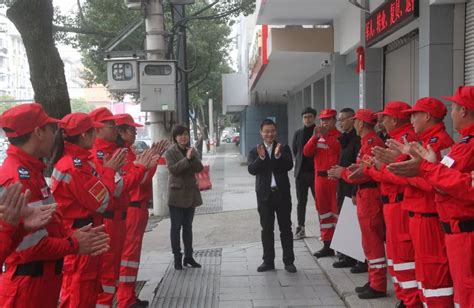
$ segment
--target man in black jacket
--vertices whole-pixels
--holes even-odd
[[[280,232],[280,236],[283,252],[283,261],[285,265],[285,270],[291,273],[296,273],[296,267],[294,266],[293,237],[291,226],[291,205],[290,184],[287,172],[293,168],[293,162],[290,149],[288,145],[283,146],[276,141],[276,125],[271,119],[266,119],[261,124],[260,131],[263,141],[263,143],[252,149],[248,156],[248,169],[249,173],[256,176],[256,192],[258,208],[262,230],[261,234],[263,249],[263,262],[257,269],[258,272],[262,272],[275,269],[274,261],[275,257],[274,240],[274,223],[276,214],[278,221]]]
[[[308,189],[310,189],[314,199],[315,197],[315,193],[314,182],[315,184],[314,159],[303,156],[303,148],[313,134],[317,112],[312,107],[307,107],[301,113],[303,120],[304,127],[295,132],[292,144],[292,148],[295,159],[295,168],[294,172],[297,198],[298,202],[297,207],[297,212],[298,226],[295,233],[295,239],[301,239],[305,237],[305,219],[308,194]]]

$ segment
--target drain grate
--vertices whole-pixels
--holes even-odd
[[[170,263],[165,274],[163,279],[160,283],[154,300],[151,307],[170,308],[217,308],[218,304],[220,269],[222,254],[222,249],[210,249],[208,250],[202,250],[194,252],[194,256],[197,262],[201,264],[203,268],[186,268],[180,271],[175,270],[173,259]]]

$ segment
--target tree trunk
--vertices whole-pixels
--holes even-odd
[[[29,64],[30,74],[30,78],[34,92],[34,99],[42,105],[50,116],[60,118],[71,112],[70,102],[64,70],[64,66],[54,42],[53,33],[53,7],[52,0],[16,0],[7,11],[7,16],[14,24],[20,33],[25,47]]]

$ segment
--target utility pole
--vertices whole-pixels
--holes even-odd
[[[146,40],[147,60],[161,60],[165,59],[165,49],[163,7],[160,0],[149,0],[147,6],[145,23],[146,27]],[[169,215],[167,190],[168,184],[168,170],[166,166],[162,165],[158,165],[157,171],[153,179],[153,214],[162,217]],[[169,139],[169,134],[165,128],[165,112],[150,112],[150,122],[151,138],[154,143],[162,139]]]
[[[215,146],[214,141],[215,143],[214,135],[214,131],[213,112],[213,101],[210,97],[209,102],[209,129],[210,147],[210,151],[213,155],[215,152]]]
[[[173,6],[176,14],[175,15],[176,23],[180,25],[178,28],[178,52],[177,57],[178,63],[178,67],[182,69],[180,72],[179,82],[177,85],[178,92],[177,99],[178,103],[177,110],[177,117],[178,123],[183,124],[189,128],[189,98],[188,89],[187,62],[187,43],[186,26],[185,22],[181,22],[186,18],[185,8],[185,4],[175,4]]]

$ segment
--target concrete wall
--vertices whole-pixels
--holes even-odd
[[[261,136],[259,131],[261,122],[268,117],[276,120],[278,136],[278,141],[283,144],[288,144],[288,125],[287,106],[286,104],[276,105],[269,104],[257,106],[256,105],[248,106],[241,114],[241,139],[242,141],[241,154],[247,156],[250,150],[258,144],[262,142]]]
[[[333,70],[331,76],[331,87],[332,97],[331,108],[339,110],[346,107],[353,108],[355,111],[359,106],[359,76],[356,72],[355,65],[346,65],[345,56],[334,54],[333,57]]]
[[[360,44],[360,36],[359,31],[361,27],[360,10],[352,5],[348,5],[340,15],[337,19],[334,20],[334,51],[341,54],[345,54],[347,53],[356,46]]]

